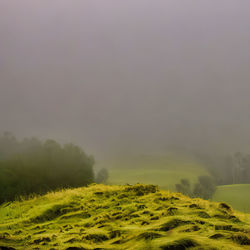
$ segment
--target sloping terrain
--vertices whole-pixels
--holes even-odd
[[[175,184],[179,183],[181,179],[185,178],[189,180],[192,185],[197,181],[198,176],[203,175],[210,175],[204,166],[199,162],[191,157],[181,155],[171,154],[165,155],[145,155],[127,156],[129,157],[122,156],[111,162],[106,165],[109,169],[109,178],[108,182],[111,184],[115,184],[122,185],[127,183],[132,184],[141,183],[159,185],[160,189],[175,191]]]
[[[243,212],[250,213],[250,184],[236,184],[232,185],[228,185],[218,186],[213,198],[214,201],[223,202],[227,202],[231,204],[233,208]]]
[[[250,249],[250,215],[236,212],[227,204],[211,202],[200,199],[192,199],[177,193],[171,193],[167,191],[159,191],[157,187],[152,185],[117,186],[93,185],[85,188],[71,189],[60,191],[18,202],[7,203],[0,206],[0,249],[123,249],[172,249]]]

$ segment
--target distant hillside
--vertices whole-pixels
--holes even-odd
[[[222,201],[230,203],[234,209],[236,209],[240,211],[250,213],[250,184],[233,184],[235,185],[230,185],[218,186],[215,194],[213,198],[214,201]]]
[[[113,184],[130,184],[143,183],[150,184],[159,185],[161,189],[170,190],[175,191],[175,184],[179,183],[182,178],[186,178],[189,179],[190,183],[193,184],[197,181],[198,176],[203,175],[210,175],[203,165],[201,163],[190,157],[172,154],[166,155],[139,155],[132,157],[122,157],[113,161],[108,165],[109,167],[110,179],[109,177],[108,183]]]
[[[198,199],[192,199],[177,193],[171,193],[167,191],[158,191],[157,187],[152,185],[116,186],[92,185],[85,188],[70,189],[53,193],[23,201],[4,204],[0,207],[0,249],[115,249],[138,249],[142,250],[149,249],[170,250],[183,249],[250,249],[250,215],[233,211],[230,206],[224,203],[216,203]]]

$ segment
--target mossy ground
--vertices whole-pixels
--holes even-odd
[[[26,200],[0,205],[0,249],[97,249],[200,249],[250,249],[250,215],[236,212],[227,204],[210,202],[200,199],[192,199],[177,193],[171,193],[167,191],[159,191],[157,187],[152,185],[131,185],[122,186],[92,185],[86,188],[70,189],[51,193]]]

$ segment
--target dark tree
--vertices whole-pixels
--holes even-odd
[[[176,184],[176,191],[184,194],[185,195],[191,196],[192,195],[190,182],[189,181],[188,179],[181,179],[181,183],[180,184]]]
[[[198,181],[199,179],[199,182],[195,184],[193,193],[194,197],[200,197],[206,199],[211,199],[216,190],[216,186],[214,181],[212,177],[208,176],[199,176]]]
[[[97,173],[96,180],[95,179],[96,183],[105,183],[107,180],[109,176],[108,171],[107,169],[103,168]]]
[[[199,176],[198,181],[199,182],[195,184],[193,190],[192,189],[190,183],[187,179],[182,179],[181,182],[182,183],[176,184],[176,191],[179,192],[180,192],[191,197],[198,197],[206,199],[210,199],[216,190],[216,186],[213,178],[209,176]]]

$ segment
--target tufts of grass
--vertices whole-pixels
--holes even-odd
[[[237,234],[233,234],[231,237],[232,240],[241,245],[250,245],[250,240],[249,236],[243,233],[235,233]]]
[[[164,236],[160,234],[153,231],[147,231],[145,232],[144,232],[137,236],[138,239],[150,240],[154,240],[153,239],[162,237]]]
[[[183,225],[190,224],[192,224],[192,221],[188,220],[184,220],[177,218],[173,218],[175,219],[172,219],[169,221],[161,225],[159,229],[161,231],[168,231]]]
[[[184,250],[189,248],[198,246],[199,244],[194,240],[190,238],[183,238],[176,240],[170,243],[165,244],[160,247],[163,250]]]
[[[91,241],[95,243],[101,242],[104,241],[109,240],[109,239],[108,235],[107,235],[103,233],[91,233],[93,234],[89,234],[85,236],[82,239],[84,240],[85,239],[89,241]]]
[[[198,217],[203,218],[211,218],[211,216],[207,213],[203,211],[199,211],[197,214]]]

